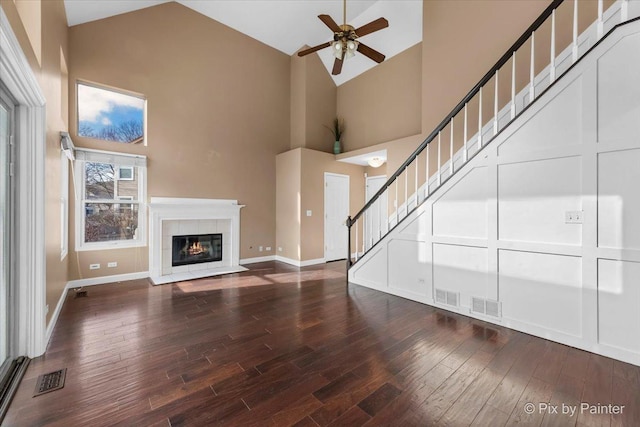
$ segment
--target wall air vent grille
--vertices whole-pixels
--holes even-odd
[[[459,294],[455,292],[448,291],[435,288],[435,300],[437,303],[454,306],[459,306]]]
[[[448,291],[450,292],[447,292],[447,304],[449,305],[456,306],[460,305],[458,303],[459,298],[458,297],[458,293],[452,292]]]
[[[477,297],[471,297],[471,311],[475,313],[482,314],[498,318],[501,317],[501,304],[500,302]]]
[[[472,305],[472,311],[478,313],[485,314],[485,300],[480,298],[474,297],[472,297],[472,302],[471,307]]]
[[[490,316],[497,317],[501,317],[501,303],[497,301],[486,300],[486,314]]]

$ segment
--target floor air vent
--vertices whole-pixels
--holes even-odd
[[[60,370],[45,374],[39,376],[37,380],[35,391],[33,397],[34,397],[53,391],[60,389],[64,387],[65,378],[66,374],[66,368]]]
[[[447,291],[440,289],[435,289],[436,297],[435,299],[437,303],[439,303],[454,306],[459,306],[459,294],[455,292]]]
[[[472,297],[471,302],[471,311],[476,313],[483,314],[488,316],[497,317],[501,317],[501,304],[500,302],[477,297]]]
[[[87,291],[81,287],[79,288],[74,288],[75,295],[74,298],[88,297],[87,296]]]

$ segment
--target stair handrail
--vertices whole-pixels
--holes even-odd
[[[445,118],[426,138],[396,171],[371,198],[357,214],[348,217],[347,224],[350,233],[351,226],[366,212],[387,189],[404,171],[424,150],[431,141],[450,123],[451,119],[461,112],[464,107],[479,91],[484,86],[493,78],[497,70],[501,69],[518,49],[523,46],[530,37],[552,14],[565,0],[554,0],[543,12],[527,29],[508,50],[484,76],[453,109]]]

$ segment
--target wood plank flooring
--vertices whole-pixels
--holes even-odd
[[[254,264],[249,272],[158,287],[141,280],[85,288],[89,296],[77,299],[70,290],[46,354],[32,362],[3,424],[9,426],[201,426],[220,425],[257,426],[431,426],[511,426],[515,425],[592,426],[640,426],[640,368],[634,366],[358,286],[346,284],[343,262],[299,269],[275,262]],[[68,367],[65,388],[32,398],[37,375]],[[579,412],[581,403],[625,405],[621,415]],[[558,414],[537,409],[545,402],[559,407]],[[579,407],[574,415],[562,414],[562,404]],[[532,414],[525,411],[527,402],[536,405]]]

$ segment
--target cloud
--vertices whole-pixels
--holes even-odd
[[[144,107],[144,100],[136,97],[93,87],[80,84],[78,86],[78,101],[79,121],[85,121],[97,123],[103,114],[107,114],[113,111],[114,107],[131,107],[142,110]],[[111,121],[106,117],[103,118],[103,125],[105,119]]]
[[[112,124],[111,120],[107,117],[103,117],[101,121],[102,125],[108,126]]]

